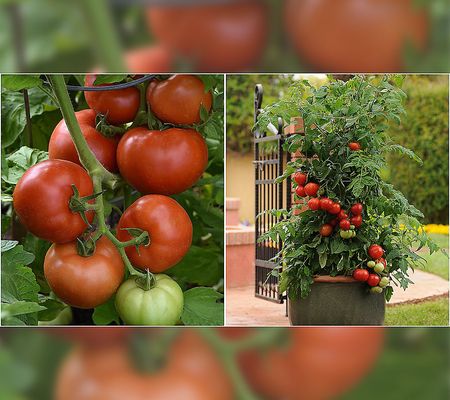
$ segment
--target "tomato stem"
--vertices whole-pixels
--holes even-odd
[[[209,345],[214,349],[222,361],[228,374],[231,378],[236,390],[237,397],[241,400],[257,400],[258,398],[253,392],[247,383],[240,370],[236,362],[237,353],[234,349],[234,346],[230,343],[225,342],[213,329],[207,328],[201,328],[200,332],[204,338],[208,341]]]
[[[122,72],[126,70],[123,53],[110,9],[106,0],[83,0],[82,5],[84,9],[86,18],[89,22],[89,26],[93,35],[95,46],[93,50],[99,55],[99,60],[103,67],[110,72]]]

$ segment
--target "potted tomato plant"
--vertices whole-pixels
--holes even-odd
[[[400,89],[403,77],[386,75],[382,76],[358,76],[346,81],[334,80],[316,89],[307,80],[296,82],[288,97],[262,110],[257,123],[260,129],[265,127],[281,115],[287,122],[296,114],[304,119],[304,133],[287,136],[285,151],[303,155],[289,162],[278,182],[292,178],[295,203],[291,210],[270,210],[282,219],[261,238],[282,241],[282,249],[276,257],[280,267],[273,272],[280,277],[280,290],[288,293],[290,322],[294,325],[379,325],[384,321],[385,300],[389,301],[393,293],[393,285],[406,289],[411,282],[408,276],[409,269],[425,260],[411,248],[428,247],[431,254],[439,249],[425,233],[419,220],[424,215],[407,201],[404,195],[382,179],[380,173],[386,165],[385,155],[389,152],[399,152],[417,162],[422,162],[412,151],[394,143],[386,132],[388,121],[399,121],[404,112],[403,103],[406,94]]]

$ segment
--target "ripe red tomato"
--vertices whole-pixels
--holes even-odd
[[[79,214],[71,211],[69,207],[69,201],[73,195],[72,184],[76,185],[81,197],[93,194],[93,183],[86,171],[78,165],[65,160],[46,160],[35,165],[28,169],[18,182],[13,193],[13,202],[14,208],[21,222],[31,233],[40,238],[57,243],[64,243],[74,241],[88,227]],[[86,215],[90,223],[93,219],[93,213],[89,211]]]
[[[304,186],[307,180],[307,175],[303,173],[299,172],[296,172],[294,175],[294,179],[296,183],[300,186]]]
[[[107,237],[103,236],[96,243],[95,252],[87,258],[78,254],[76,242],[61,244],[53,244],[47,252],[44,262],[44,272],[46,280],[54,293],[64,302],[72,306],[80,308],[93,308],[104,303],[116,292],[124,277],[124,265],[119,252],[115,246]]]
[[[217,71],[241,71],[255,66],[262,56],[268,33],[268,18],[267,7],[263,2],[255,0],[234,2],[219,2],[222,4],[208,4],[204,3],[197,5],[190,4],[186,6],[153,6],[148,8],[147,17],[149,28],[156,39],[175,53],[188,58],[196,70],[212,72]]]
[[[345,0],[337,2],[333,0],[286,0],[285,5],[285,25],[289,36],[303,62],[308,63],[314,70],[342,72],[381,72],[398,71],[402,69],[405,45],[410,41],[416,48],[425,49],[429,27],[427,14],[423,7],[417,7],[412,0],[367,0],[363,1]]]
[[[161,366],[154,371],[145,373],[135,366],[132,355],[125,343],[118,343],[96,348],[78,347],[69,353],[58,372],[55,388],[55,400],[75,400],[112,399],[143,400],[147,399],[158,400],[176,399],[197,400],[230,400],[234,398],[233,385],[220,360],[216,354],[197,332],[190,330],[186,330],[175,337],[169,349],[163,356],[167,356]],[[147,339],[149,343],[158,342],[162,343],[167,332],[161,328],[159,335],[155,333],[147,338],[143,337],[139,340]],[[109,332],[104,333],[108,341]]]
[[[340,204],[336,203],[334,203],[329,207],[328,212],[331,214],[335,214],[333,215],[339,214],[340,210],[341,212],[341,208]]]
[[[345,219],[340,221],[339,225],[342,230],[349,230],[350,228],[351,223],[350,222],[348,219]]]
[[[348,145],[349,149],[352,151],[357,151],[361,150],[361,145],[357,142],[350,142]]]
[[[380,258],[383,256],[384,252],[383,248],[380,246],[376,244],[374,244],[370,246],[368,250],[368,254],[371,258],[375,260]]]
[[[134,73],[147,73],[150,71],[153,73],[166,73],[172,71],[173,59],[173,55],[170,50],[161,45],[153,46],[148,46],[127,51],[125,55],[125,63],[129,72]]]
[[[333,226],[330,224],[325,224],[321,226],[320,231],[320,235],[326,237],[330,236],[333,232]]]
[[[128,88],[115,90],[93,91],[85,91],[85,97],[86,101],[90,108],[96,112],[105,115],[108,122],[114,125],[119,125],[133,121],[139,109],[140,103],[140,95],[139,90],[135,87],[130,87]],[[86,75],[85,82],[85,86],[93,86],[97,75]]]
[[[370,275],[368,270],[360,268],[356,269],[355,269],[353,273],[353,277],[355,280],[364,282],[367,281]]]
[[[78,122],[83,135],[85,138],[89,147],[100,162],[106,169],[112,172],[117,172],[116,153],[118,142],[118,138],[107,138],[95,129],[95,122],[96,112],[90,109],[86,109],[75,113]],[[62,119],[56,126],[50,138],[48,149],[49,153],[49,159],[60,159],[67,160],[82,166],[77,152],[64,119]]]
[[[338,214],[337,218],[340,220],[346,219],[348,218],[348,214],[343,210],[341,209]]]
[[[354,216],[359,215],[361,215],[363,211],[363,205],[360,203],[355,203],[351,208],[351,212]]]
[[[148,232],[151,243],[147,246],[141,245],[138,252],[135,246],[126,247],[126,252],[133,265],[142,269],[147,269],[155,273],[162,272],[179,262],[187,252],[191,244],[193,229],[191,221],[185,210],[174,199],[161,195],[147,195],[140,198],[125,210],[119,221],[117,228],[117,236],[120,241],[128,241],[132,238],[124,228],[139,228]]]
[[[330,208],[333,203],[334,202],[330,199],[326,197],[320,199],[320,209],[326,211]]]
[[[362,215],[357,215],[352,217],[351,216],[350,221],[351,225],[353,225],[357,228],[358,228],[362,225],[362,221],[363,221]]]
[[[369,274],[369,276],[367,280],[368,285],[372,287],[376,286],[378,285],[380,281],[380,277],[376,274]]]
[[[309,196],[316,196],[317,193],[320,187],[317,183],[309,182],[311,183],[306,184],[304,188],[305,189],[305,193]]]
[[[308,206],[310,210],[316,211],[319,210],[320,206],[320,200],[317,198],[311,198],[308,202]]]
[[[262,399],[332,399],[339,398],[353,386],[357,384],[366,377],[382,350],[384,332],[384,328],[348,327],[300,327],[290,330],[286,342],[269,348],[265,351],[254,350],[245,352],[239,357],[241,369],[251,386]],[[351,343],[352,348],[357,349],[349,358],[347,346],[337,345],[344,343]]]
[[[295,190],[296,194],[300,197],[306,197],[306,193],[303,186],[298,186]]]
[[[209,112],[212,105],[212,95],[210,91],[205,92],[205,87],[201,79],[193,75],[176,74],[172,76],[168,79],[148,86],[146,97],[151,110],[157,118],[164,122],[181,125],[190,125],[201,122],[200,114],[201,104]]]
[[[162,131],[151,131],[141,126],[128,131],[120,140],[117,151],[117,160],[120,172],[126,181],[140,192],[145,194],[152,193],[171,195],[182,192],[194,185],[204,172],[208,162],[208,149],[204,139],[197,131],[186,129],[173,128]]]

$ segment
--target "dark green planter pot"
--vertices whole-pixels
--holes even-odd
[[[311,294],[305,299],[288,299],[288,312],[291,325],[297,326],[306,325],[383,325],[385,312],[385,300],[383,294],[373,294],[368,292],[366,283],[356,281],[351,278],[339,277],[319,277],[315,281],[311,288]]]

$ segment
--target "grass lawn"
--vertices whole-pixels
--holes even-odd
[[[424,267],[416,267],[424,272],[428,272],[439,276],[447,280],[449,279],[449,260],[446,255],[441,252],[434,253],[432,256],[427,253],[421,251],[421,256],[427,260],[427,265]],[[448,241],[449,237],[447,235],[435,234],[430,234],[430,236],[440,247],[448,250]]]
[[[447,296],[434,300],[426,301],[415,304],[407,304],[387,307],[386,309],[385,326],[404,326],[408,325],[417,326],[448,326],[449,322],[449,304]]]

